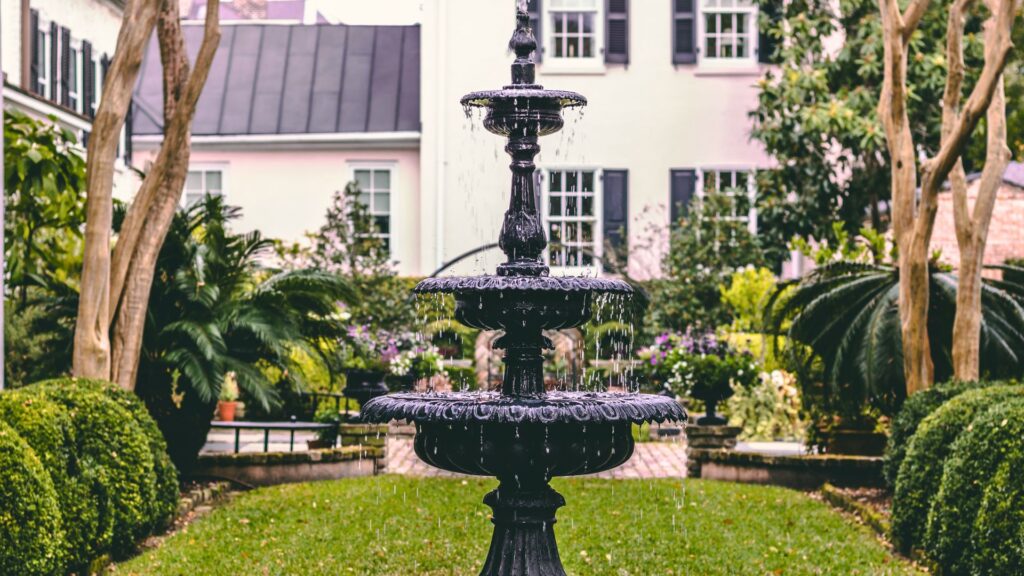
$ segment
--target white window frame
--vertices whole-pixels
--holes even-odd
[[[44,22],[40,17],[38,33],[42,33],[42,39],[40,45],[42,57],[42,65],[38,67],[38,75],[37,80],[41,88],[41,93],[37,95],[48,100],[52,100],[50,80],[53,72],[51,69],[51,63],[52,41],[50,35],[50,22]]]
[[[84,114],[85,108],[83,100],[83,76],[84,70],[81,40],[72,39],[69,49],[72,59],[72,61],[69,66],[69,70],[73,70],[74,78],[74,83],[69,85],[69,100],[73,101],[69,107],[76,112]]]
[[[592,2],[592,7],[581,6],[564,8],[557,5],[555,1],[548,0],[542,3],[542,23],[543,36],[542,45],[544,58],[541,65],[544,73],[565,73],[569,74],[582,73],[600,73],[604,71],[605,32],[605,0],[561,0],[569,3]],[[594,32],[593,53],[592,57],[557,57],[555,50],[555,28],[553,19],[556,14],[575,13],[588,12],[594,14]]]
[[[363,170],[388,170],[390,174],[389,203],[388,216],[389,220],[388,243],[390,258],[395,259],[397,243],[400,237],[400,229],[396,226],[397,220],[397,203],[399,187],[399,178],[398,161],[383,160],[381,161],[353,161],[348,163],[348,177],[346,184],[356,181],[356,171]],[[375,213],[371,198],[370,214],[374,216],[380,215]]]
[[[758,215],[756,205],[757,198],[756,177],[756,169],[748,167],[726,166],[708,166],[697,169],[696,195],[699,201],[703,201],[705,194],[705,173],[715,172],[718,180],[718,175],[724,172],[741,173],[747,173],[746,197],[748,201],[748,210],[746,215],[738,215],[731,218],[739,221],[746,222],[749,231],[755,236],[758,232]],[[726,195],[735,196],[735,193],[726,192]],[[719,192],[723,191],[719,188]]]
[[[601,274],[604,243],[603,214],[603,169],[594,166],[578,165],[553,165],[540,168],[541,204],[539,208],[543,228],[545,235],[550,243],[549,230],[552,220],[550,213],[550,172],[594,172],[593,238],[594,248],[594,257],[591,265],[569,266],[557,266],[552,263],[549,250],[545,249],[542,257],[549,266],[552,273],[556,275],[573,276],[596,276]],[[583,222],[583,217],[560,217],[553,221],[564,222]]]
[[[739,5],[744,0],[734,0],[738,5],[732,7],[712,7],[706,6],[710,0],[695,0],[697,6],[698,46],[698,64],[703,67],[725,69],[747,69],[756,68],[758,63],[759,35],[759,11],[757,5],[750,0],[750,5],[746,6]],[[747,29],[746,33],[748,45],[747,56],[740,58],[726,58],[707,55],[707,25],[706,18],[707,14],[744,14],[748,16]],[[721,25],[719,18],[718,30]],[[724,0],[713,0],[719,2]]]
[[[188,173],[199,172],[203,173],[203,192],[207,192],[205,184],[205,174],[208,172],[220,172],[221,176],[221,186],[220,197],[224,198],[228,198],[229,178],[229,163],[197,163],[189,165]],[[191,206],[188,202],[187,177],[186,175],[186,181],[183,185],[183,189],[180,201],[180,206],[187,209]]]

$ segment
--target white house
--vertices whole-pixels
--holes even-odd
[[[1,41],[4,103],[42,120],[52,116],[64,127],[75,133],[82,145],[86,143],[101,95],[105,72],[115,48],[124,6],[124,0],[5,0],[0,5],[2,12]],[[129,124],[124,131],[116,165],[115,186],[119,192],[133,191],[137,178],[126,168],[132,152]]]
[[[554,273],[597,272],[598,265],[586,253],[602,253],[606,241],[630,243],[630,274],[641,277],[657,274],[671,217],[684,210],[692,197],[707,188],[736,189],[754,197],[752,171],[769,163],[764,153],[750,138],[749,111],[756,106],[756,81],[764,72],[767,48],[757,32],[758,12],[755,4],[742,0],[532,0],[529,4],[540,47],[538,84],[582,93],[590,102],[581,115],[569,112],[563,133],[541,139],[540,167],[545,217],[549,234],[567,247],[549,257]],[[424,3],[423,38],[423,73],[421,162],[422,168],[421,261],[438,264],[496,238],[509,188],[504,142],[469,123],[458,102],[463,93],[508,85],[510,57],[505,42],[514,28],[513,2],[481,2],[470,0],[444,0]],[[462,272],[491,270],[502,255],[497,252],[459,267]],[[739,215],[756,231],[753,208]]]
[[[508,196],[509,176],[503,140],[484,131],[478,119],[468,119],[458,100],[469,91],[500,87],[510,82],[507,40],[513,31],[515,1],[393,0],[379,3],[328,2],[315,0],[236,0],[223,3],[224,37],[196,118],[192,173],[186,195],[220,191],[246,212],[242,224],[293,241],[320,225],[330,194],[351,179],[362,181],[385,226],[401,273],[423,276],[467,252],[496,241]],[[538,83],[579,92],[590,100],[583,113],[568,112],[564,131],[543,139],[538,163],[546,230],[561,246],[547,255],[555,273],[598,273],[605,246],[629,246],[629,271],[635,277],[657,276],[669,226],[705,188],[719,188],[745,196],[736,215],[757,230],[752,171],[769,163],[761,148],[750,140],[749,111],[756,106],[756,81],[765,72],[767,48],[757,32],[758,8],[747,0],[532,0],[529,4],[539,45]],[[151,45],[135,102],[136,162],[141,166],[160,140],[158,63]],[[490,272],[503,256],[491,249],[452,267],[458,273]],[[206,1],[197,0],[182,7],[191,18],[201,17]],[[188,26],[189,43],[198,45],[199,27]],[[416,81],[400,80],[412,70],[415,57]],[[391,19],[404,26],[382,26]]]

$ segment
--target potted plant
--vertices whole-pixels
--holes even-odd
[[[218,408],[218,412],[220,420],[229,422],[234,421],[238,401],[239,391],[236,376],[234,372],[229,372],[225,374],[219,393]]]
[[[704,403],[705,415],[697,420],[697,425],[724,426],[728,421],[716,413],[717,405],[733,395],[735,387],[749,388],[757,381],[759,372],[757,365],[749,354],[735,351],[727,342],[716,337],[714,333],[695,333],[689,330],[683,334],[664,334],[656,339],[655,345],[641,351],[640,357],[647,373],[665,389],[678,396],[687,396]]]

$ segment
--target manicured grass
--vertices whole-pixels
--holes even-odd
[[[383,475],[379,477],[282,486],[246,492],[141,556],[116,567],[116,574],[207,576],[273,574],[289,575],[354,574],[365,576],[460,576],[477,574],[485,556],[490,534],[489,509],[480,502],[485,492],[496,486],[493,480],[418,479]],[[555,481],[555,487],[567,497],[568,505],[560,511],[556,529],[566,570],[573,575],[650,576],[654,575],[713,574],[915,574],[914,568],[890,555],[864,527],[853,524],[821,502],[787,489],[692,480],[640,481],[577,479]]]

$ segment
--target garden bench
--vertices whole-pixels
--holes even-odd
[[[271,431],[286,431],[290,432],[289,451],[294,451],[295,431],[321,431],[337,429],[338,423],[304,422],[300,421],[280,422],[227,421],[213,421],[210,427],[214,429],[221,429],[234,430],[234,452],[238,453],[240,449],[240,433],[242,429],[257,430],[264,430],[263,452],[269,451],[269,436]]]

